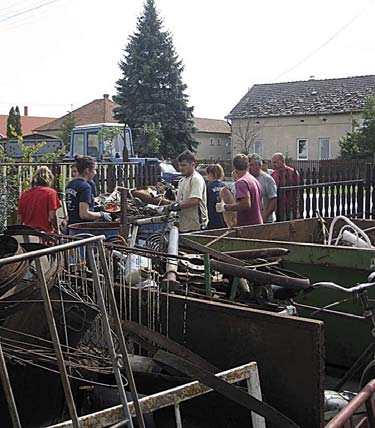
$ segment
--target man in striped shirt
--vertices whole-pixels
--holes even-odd
[[[272,176],[276,183],[277,188],[283,187],[296,186],[300,185],[300,177],[298,171],[290,167],[285,164],[285,156],[281,153],[276,153],[271,157],[271,162],[274,169]],[[279,198],[278,209],[278,221],[292,220],[300,217],[299,214],[299,204],[300,196],[298,190],[287,190],[282,192]]]

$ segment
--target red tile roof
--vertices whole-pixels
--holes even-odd
[[[118,123],[113,117],[113,112],[114,108],[119,106],[116,103],[109,99],[109,97],[106,93],[101,99],[96,99],[89,103],[77,109],[72,112],[76,122],[76,126],[98,123]],[[36,131],[43,132],[47,132],[53,134],[57,134],[61,129],[65,115],[43,126],[38,127]]]
[[[21,117],[21,122],[23,135],[27,135],[32,133],[35,129],[44,125],[54,120],[56,118],[46,117],[22,116]],[[7,128],[7,123],[8,115],[0,115],[0,135],[6,138]]]

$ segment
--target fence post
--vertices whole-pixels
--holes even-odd
[[[367,162],[366,167],[365,183],[364,196],[365,200],[364,207],[364,216],[366,219],[370,218],[370,207],[371,189],[372,181],[371,183],[373,165]],[[363,199],[362,201],[362,205],[361,206],[363,212]]]

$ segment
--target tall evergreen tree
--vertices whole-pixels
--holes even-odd
[[[16,136],[15,133],[16,121],[15,110],[13,106],[12,106],[9,112],[7,120],[7,137],[8,139],[17,137]]]
[[[18,106],[16,106],[15,111],[15,131],[17,135],[18,136],[22,136],[22,131],[21,116],[20,111]]]
[[[193,108],[188,106],[188,96],[184,93],[187,87],[182,81],[183,66],[175,51],[170,33],[162,30],[162,21],[159,17],[156,9],[154,0],[146,0],[143,13],[138,19],[136,32],[130,37],[125,52],[124,58],[119,64],[123,77],[116,82],[117,95],[112,98],[120,105],[115,111],[115,118],[136,130],[149,126],[159,127],[160,151],[162,155],[170,157],[175,155],[187,148],[194,149],[197,144],[192,138],[193,125],[192,114]]]

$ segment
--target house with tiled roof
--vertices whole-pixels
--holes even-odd
[[[311,79],[306,81],[302,81],[268,84],[256,84],[250,89],[231,111],[227,117],[232,123],[232,142],[234,154],[241,152],[256,152],[266,159],[270,159],[273,153],[281,152],[290,158],[300,160],[334,159],[340,154],[339,139],[348,132],[352,131],[353,119],[360,118],[366,99],[375,95],[375,75],[319,80]]]
[[[23,135],[27,135],[33,133],[37,128],[45,125],[56,119],[51,117],[43,117],[29,116],[27,107],[24,107],[24,114],[21,118],[21,122],[22,130]],[[0,115],[0,138],[6,138],[7,130],[7,123],[8,115]]]
[[[93,100],[93,101],[71,112],[74,116],[76,126],[99,123],[118,123],[113,117],[113,111],[118,105],[110,99],[108,94],[104,94],[102,98]],[[47,135],[57,137],[61,131],[63,123],[67,115],[61,117],[37,128],[36,131]]]
[[[224,120],[201,118],[194,118],[194,126],[196,130],[193,135],[193,139],[199,143],[195,155],[197,160],[225,160],[231,158],[231,128],[228,122]]]

